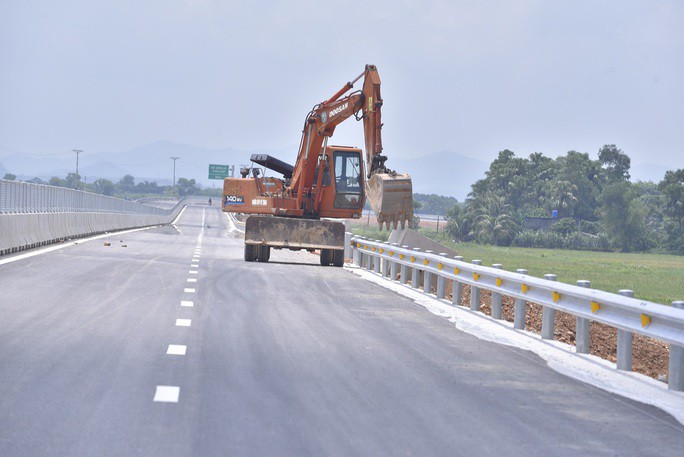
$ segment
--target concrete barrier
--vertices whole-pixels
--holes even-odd
[[[172,210],[167,210],[162,214],[109,213],[105,212],[66,212],[14,213],[0,214],[0,255],[10,254],[15,252],[61,241],[109,232],[171,223],[188,202],[182,199]]]

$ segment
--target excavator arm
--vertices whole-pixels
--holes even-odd
[[[382,155],[381,120],[381,109],[383,102],[380,93],[380,79],[375,65],[366,65],[364,72],[352,81],[347,83],[329,99],[315,106],[306,118],[296,164],[293,173],[290,188],[297,195],[302,196],[306,188],[311,188],[314,184],[315,167],[311,165],[323,155],[327,139],[332,136],[336,127],[353,115],[358,120],[363,120],[365,144],[366,180],[366,194],[382,229],[383,224],[389,229],[391,223],[396,228],[400,222],[402,226],[413,217],[412,183],[409,174],[399,174],[386,168],[385,163],[387,157]],[[363,82],[362,90],[344,96],[362,76]]]

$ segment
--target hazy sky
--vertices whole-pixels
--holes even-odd
[[[115,152],[163,139],[197,146],[278,149],[297,146],[306,112],[361,72],[367,62],[377,64],[382,81],[385,153],[407,158],[448,150],[490,161],[504,147],[523,157],[536,150],[552,157],[573,149],[596,155],[602,144],[615,143],[637,163],[656,162],[671,167],[684,167],[684,2],[679,0],[457,1],[386,0],[361,2],[329,0],[244,1],[174,0],[59,1],[0,0],[0,150],[44,154],[66,153],[74,148]],[[351,120],[339,127],[332,143],[362,146],[362,124]]]

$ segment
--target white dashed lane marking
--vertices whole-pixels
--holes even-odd
[[[184,292],[189,293],[195,293],[195,289],[193,288],[186,288],[185,287]]]
[[[189,274],[198,274],[198,271],[196,270],[191,270],[190,269]]]
[[[184,307],[193,307],[194,305],[195,304],[191,301],[181,301],[181,306]]]
[[[175,345],[171,344],[173,345],[169,345],[166,354],[169,355],[184,355],[186,354],[187,346],[185,345]]]
[[[156,389],[153,401],[158,402],[168,402],[177,403],[179,399],[180,387],[176,386],[168,386],[160,385],[155,387]]]
[[[197,264],[191,264],[190,267],[193,268],[198,268],[199,265]]]
[[[196,283],[197,281],[197,279],[195,278],[189,278],[188,277],[187,282],[192,283]]]
[[[191,325],[191,319],[176,319],[176,324],[174,325],[181,327],[190,327]]]

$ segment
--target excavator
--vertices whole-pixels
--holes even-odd
[[[306,116],[296,162],[292,165],[266,154],[253,154],[249,161],[262,167],[250,166],[240,168],[241,177],[228,177],[224,179],[222,209],[226,212],[246,214],[244,260],[266,262],[270,259],[270,248],[313,251],[320,250],[320,265],[343,266],[345,224],[330,219],[360,218],[367,197],[381,227],[404,227],[413,217],[412,181],[408,174],[401,174],[387,168],[381,140],[381,109],[383,102],[380,93],[380,79],[375,65],[366,65],[365,69],[358,77],[347,83],[329,99],[315,105]],[[363,121],[365,144],[365,156],[361,149],[353,147],[329,145],[328,141],[338,125],[353,116],[358,121]],[[362,88],[345,96],[362,77]],[[265,169],[271,170],[282,176],[266,176]]]

